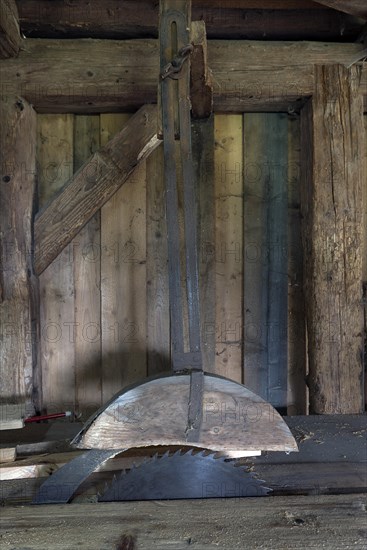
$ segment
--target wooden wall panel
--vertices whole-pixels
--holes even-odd
[[[101,210],[101,248],[102,252],[101,269],[102,358],[102,401],[106,402],[114,394],[128,385],[145,378],[147,370],[146,361],[146,162],[133,173],[125,184]],[[101,115],[101,146],[105,145],[116,132],[122,128],[129,115]]]
[[[98,211],[94,216],[73,240],[73,252],[75,299],[75,319],[76,327],[75,350],[75,404],[76,412],[83,420],[102,405],[101,340],[100,282],[101,268],[100,216]],[[74,125],[74,172],[78,170],[82,164],[100,147],[100,115],[92,115],[88,116],[76,115]],[[86,177],[94,178],[94,173],[89,173]]]
[[[216,351],[215,372],[234,380],[241,382],[243,378],[242,367],[242,347],[243,271],[242,267],[243,233],[243,156],[242,133],[242,115],[216,115],[215,120],[215,201],[216,247]]]
[[[162,152],[160,147],[76,237],[72,243],[41,277],[41,321],[44,335],[41,341],[41,360],[44,377],[45,406],[49,408],[74,408],[83,418],[127,385],[170,368],[170,334],[164,186]],[[288,184],[289,372],[289,413],[303,412],[305,407],[305,355],[299,204],[299,122],[282,115],[216,115],[211,120],[195,122],[193,126],[194,160],[198,175],[201,320],[205,369],[242,382],[261,394],[269,382],[267,318],[269,314],[268,291],[264,291],[264,285],[269,285],[268,238],[266,191],[271,182],[265,170],[259,178],[258,170],[272,162],[277,165]],[[39,115],[38,161],[40,168],[40,206],[45,203],[92,152],[105,143],[125,124],[130,114],[92,116]]]
[[[73,263],[73,248],[71,244],[60,255],[44,272],[39,278],[40,292],[40,363],[42,371],[43,406],[49,411],[75,409],[75,328],[74,299],[75,293]],[[37,148],[39,199],[39,206],[42,207],[62,186],[71,177],[73,170],[73,115],[38,115],[38,139]]]

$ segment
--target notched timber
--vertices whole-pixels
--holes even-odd
[[[143,107],[131,118],[123,129],[104,147],[94,154],[90,158],[74,175],[71,179],[41,212],[37,215],[34,226],[35,248],[35,269],[38,274],[42,273],[46,268],[75,236],[78,232],[91,218],[113,195],[124,183],[135,167],[152,152],[159,143],[156,137],[156,106],[148,105]]]

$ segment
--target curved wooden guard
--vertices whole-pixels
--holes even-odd
[[[288,427],[280,415],[271,405],[239,383],[217,376],[205,373],[204,378],[203,409],[202,421],[198,439],[195,443],[189,442],[187,421],[189,404],[190,376],[186,374],[164,375],[153,379],[149,379],[134,387],[127,388],[117,395],[102,409],[95,414],[73,441],[74,446],[83,449],[124,449],[139,447],[174,445],[183,446],[188,445],[221,452],[244,451],[298,451],[296,442]]]

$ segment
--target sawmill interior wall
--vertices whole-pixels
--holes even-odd
[[[198,191],[200,228],[200,279],[204,369],[243,383],[290,414],[307,414],[307,392],[305,377],[307,373],[300,206],[299,117],[280,113],[216,114],[212,129],[215,143],[200,143],[200,135],[194,137],[195,161],[209,177]],[[168,285],[162,148],[158,148],[131,176],[128,181],[91,220],[40,277],[40,321],[39,366],[41,370],[43,408],[51,412],[59,410],[75,410],[83,420],[125,386],[169,369],[170,341]],[[37,151],[39,207],[44,206],[93,152],[105,144],[127,121],[129,114],[74,115],[70,114],[39,114]],[[279,374],[279,388],[269,378],[269,364],[273,362],[272,369]],[[207,128],[203,135],[210,135],[211,128]],[[365,257],[364,281],[367,276]]]

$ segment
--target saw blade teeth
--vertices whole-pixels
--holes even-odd
[[[272,490],[268,487],[264,486],[264,482],[256,476],[256,472],[252,471],[253,465],[241,465],[235,460],[216,456],[215,451],[189,447],[185,447],[175,451],[167,452],[162,456],[156,454],[146,461],[142,462],[132,469],[121,473],[117,481],[115,475],[113,482],[99,499],[100,502],[143,500],[201,499],[235,497],[259,497],[268,495]],[[202,484],[196,481],[202,477]]]

